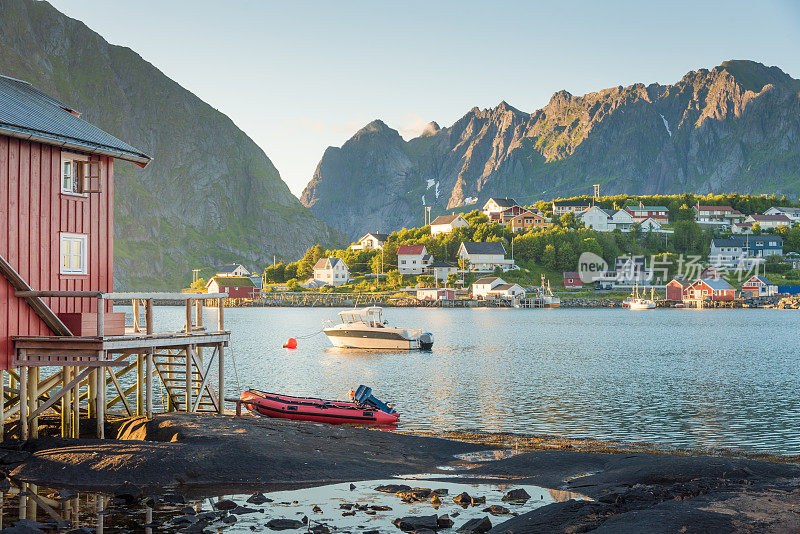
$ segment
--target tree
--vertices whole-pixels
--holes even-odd
[[[197,291],[202,290],[204,291],[206,287],[206,280],[202,278],[199,278],[199,279],[191,284],[190,288],[193,290]]]
[[[762,231],[761,226],[759,222],[754,222],[752,226],[752,231],[753,235],[761,235]]]
[[[548,269],[553,270],[557,270],[557,262],[556,249],[551,243],[545,246],[542,256],[542,264]]]

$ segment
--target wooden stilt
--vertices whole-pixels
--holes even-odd
[[[224,414],[225,391],[224,364],[225,345],[221,342],[218,346],[219,373],[218,374],[219,383],[218,385],[219,389],[218,398],[218,411],[220,414]]]
[[[70,421],[68,412],[70,403],[68,394],[64,394],[61,399],[61,411],[60,415],[61,425],[61,437],[64,438],[70,437],[71,433],[70,434],[69,421]],[[59,371],[62,391],[66,387],[69,381],[68,371],[68,367],[65,366]]]
[[[152,419],[153,415],[153,385],[154,349],[151,349],[146,356],[146,382],[145,386],[146,402],[146,415],[148,419]]]
[[[193,328],[192,309],[194,300],[187,300],[185,305],[186,327],[186,332],[192,332]]]
[[[72,425],[72,438],[80,438],[80,383],[76,383],[73,388],[72,399],[72,416],[73,420]],[[73,381],[77,377],[79,370],[77,366],[72,366],[72,377]]]
[[[32,497],[27,499],[27,517],[35,520],[37,516],[37,503],[35,498]],[[35,496],[38,490],[38,486],[34,484],[28,484],[28,493]]]
[[[192,406],[192,354],[194,347],[192,346],[187,346],[186,349],[185,383],[185,411],[190,413]]]
[[[140,301],[137,299],[132,299],[133,313],[133,332],[138,333],[140,332],[140,309],[139,305]]]
[[[89,375],[87,382],[88,419],[92,419],[96,417],[96,386],[97,382],[96,375],[97,371],[93,370]]]
[[[143,354],[136,354],[137,361],[136,364],[136,415],[139,416],[143,415],[145,408],[145,401],[144,397],[145,387],[145,371],[144,358]]]
[[[104,429],[105,425],[106,403],[106,393],[107,385],[105,373],[106,373],[106,367],[99,367],[98,370],[97,411],[97,438],[104,439],[105,435]]]
[[[27,386],[28,382],[28,367],[24,364],[27,357],[25,349],[19,349],[19,360],[23,363],[19,370],[20,377],[19,386],[20,395],[19,399],[20,413],[20,439],[24,441],[29,438],[28,423],[28,390]]]
[[[28,397],[28,413],[31,414],[38,408],[39,387],[39,367],[34,367],[28,369],[28,386],[29,390]],[[39,438],[38,425],[39,416],[36,416],[31,418],[29,430],[31,438]]]
[[[20,483],[19,504],[18,502],[19,510],[19,519],[27,519],[27,505],[28,483]],[[20,368],[20,383],[21,385],[25,382],[22,376],[22,368]]]
[[[5,372],[0,369],[0,441],[4,441],[5,431]],[[0,529],[2,529],[2,520],[0,517]],[[0,502],[0,509],[2,509],[2,505]],[[1,495],[0,499],[2,499]]]

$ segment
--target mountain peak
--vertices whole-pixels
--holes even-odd
[[[761,92],[764,86],[771,84],[780,87],[785,87],[794,88],[800,86],[800,81],[794,79],[783,71],[778,67],[774,66],[769,67],[761,63],[750,60],[727,60],[713,70],[717,72],[725,71],[730,74],[737,83],[744,89],[757,93]]]
[[[384,132],[392,130],[389,126],[385,124],[382,120],[378,119],[374,119],[362,128],[358,133],[379,132]]]
[[[420,135],[420,137],[429,137],[434,135],[440,131],[441,129],[437,122],[431,121],[425,126]]]

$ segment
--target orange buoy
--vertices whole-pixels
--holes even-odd
[[[296,349],[297,347],[297,340],[294,338],[289,338],[285,344],[284,343],[283,348]]]

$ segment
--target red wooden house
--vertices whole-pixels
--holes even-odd
[[[210,279],[206,286],[208,293],[228,293],[229,298],[255,298],[256,288],[251,278],[244,276],[215,276]]]
[[[686,280],[672,279],[666,286],[666,300],[681,302],[688,298],[687,289],[692,285],[690,281]]]
[[[699,279],[691,284],[686,290],[688,299],[697,300],[703,300],[708,299],[720,301],[730,301],[735,299],[735,288],[723,279],[718,279],[711,278],[707,279]]]
[[[66,323],[81,324],[85,318],[80,314],[97,314],[96,299],[64,298],[19,298],[14,295],[21,283],[39,291],[96,291],[111,292],[113,287],[113,175],[115,158],[126,160],[143,167],[152,160],[149,156],[82,119],[77,111],[39,91],[26,82],[0,76],[0,230],[0,342],[0,369],[10,369],[14,352],[11,335],[53,335],[60,326],[54,317],[61,317]],[[105,312],[112,312],[112,303],[107,301]],[[115,319],[108,324],[121,322]]]
[[[563,283],[565,288],[583,288],[583,283],[580,277],[580,273],[576,272],[563,272]]]

